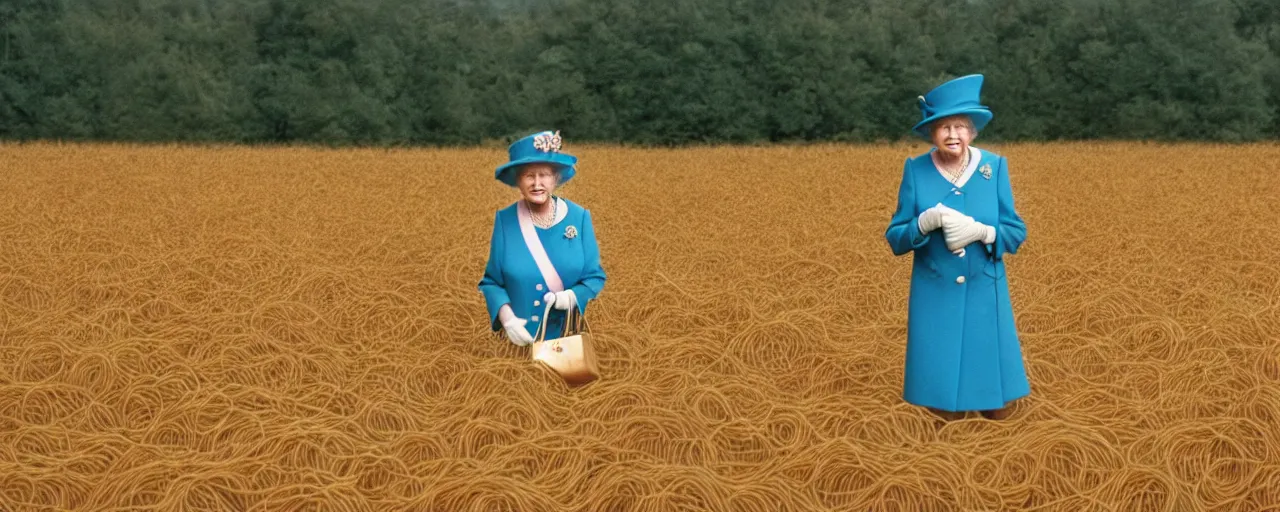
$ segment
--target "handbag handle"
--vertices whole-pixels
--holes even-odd
[[[548,317],[553,305],[554,301],[547,301],[537,332],[534,337],[534,343],[545,341],[545,336],[546,326],[548,322]]]
[[[582,333],[584,330],[589,334],[591,333],[590,328],[587,322],[584,312],[576,305],[570,310],[570,314],[576,322],[570,321],[574,324],[573,331],[576,334]]]
[[[562,335],[577,334],[582,332],[584,328],[590,334],[590,328],[586,321],[585,316],[577,305],[568,310],[568,316],[565,327],[571,332],[562,333]],[[548,302],[545,307],[543,316],[536,334],[534,337],[534,343],[545,341],[546,330],[546,326],[549,321],[549,315],[552,309],[553,303]]]

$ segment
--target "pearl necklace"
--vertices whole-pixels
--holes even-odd
[[[942,169],[943,173],[947,176],[948,180],[954,183],[958,181],[968,167],[970,159],[970,153],[967,147],[965,153],[960,164],[956,170],[952,170],[944,168]]]
[[[526,200],[526,203],[530,210],[532,219],[537,226],[545,229],[554,225],[558,206],[556,198],[554,196],[549,199],[552,203],[551,214],[549,218],[538,215],[533,213],[534,211],[533,205]]]

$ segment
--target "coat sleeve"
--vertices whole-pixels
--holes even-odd
[[[585,312],[587,303],[595,298],[603,289],[606,279],[606,274],[601,264],[599,249],[594,231],[590,210],[584,210],[581,233],[584,265],[579,281],[570,287],[577,299],[581,310]]]
[[[921,234],[918,226],[917,219],[920,212],[916,211],[916,194],[913,177],[910,171],[910,161],[904,162],[903,174],[899,189],[896,210],[885,233],[886,239],[892,250],[894,255],[899,256],[924,246],[929,240],[930,235]]]
[[[483,276],[478,286],[485,298],[492,329],[496,332],[500,327],[498,316],[501,307],[509,303],[510,299],[504,286],[505,284],[501,266],[505,252],[501,215],[495,215],[493,232],[491,236],[488,260]]]
[[[999,221],[996,227],[996,237],[994,243],[986,245],[987,250],[993,259],[1000,260],[1004,254],[1015,254],[1026,238],[1026,226],[1015,208],[1013,195],[1007,167],[1007,158],[1001,157],[999,163],[997,177],[998,211]]]

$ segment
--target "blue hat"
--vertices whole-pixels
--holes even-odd
[[[550,163],[560,171],[559,183],[562,184],[570,180],[575,175],[576,156],[560,152],[562,140],[559,132],[544,131],[521,138],[509,146],[509,161],[496,169],[494,178],[512,187],[517,186],[517,169],[525,164],[538,163]]]
[[[979,95],[984,79],[982,74],[973,74],[951,80],[937,87],[918,99],[923,119],[912,128],[913,132],[928,140],[931,136],[927,128],[930,123],[939,119],[959,114],[964,114],[970,117],[976,130],[980,130],[994,117],[989,108],[979,103]]]

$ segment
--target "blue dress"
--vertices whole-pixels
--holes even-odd
[[[956,185],[944,178],[933,162],[932,151],[905,161],[896,210],[884,235],[895,256],[913,252],[903,396],[908,403],[949,411],[994,410],[1030,393],[1007,284],[1003,254],[1014,254],[1026,238],[1026,225],[1015,210],[1005,157],[973,148],[979,158],[966,171],[968,179]],[[979,241],[969,245],[961,258],[947,249],[942,229],[921,236],[917,223],[918,215],[939,202],[997,230],[994,244]]]
[[[524,240],[517,216],[517,203],[497,212],[490,242],[490,250],[484,275],[478,286],[485,298],[492,329],[496,331],[502,328],[497,316],[502,305],[509,303],[515,315],[528,321],[525,327],[531,335],[536,336],[545,310],[544,295],[550,290]],[[600,293],[605,283],[606,275],[601,265],[599,251],[589,211],[565,199],[567,216],[549,228],[534,227],[538,236],[565,289],[572,289],[584,314],[588,303]],[[558,338],[563,331],[566,312],[553,309],[547,326],[546,339]],[[572,225],[578,233],[572,239],[566,235],[566,229]]]

